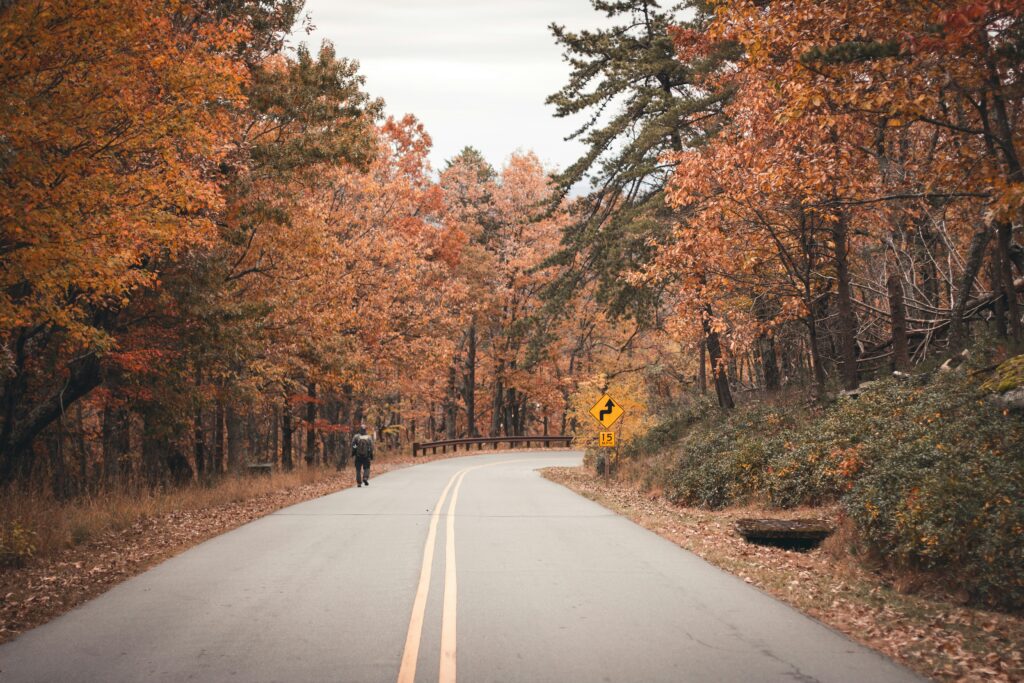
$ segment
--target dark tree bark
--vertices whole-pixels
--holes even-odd
[[[233,473],[239,471],[244,455],[244,422],[241,416],[233,405],[229,403],[225,410],[225,416],[227,443],[227,470]]]
[[[779,369],[774,337],[769,331],[759,333],[757,345],[765,388],[769,391],[777,391],[781,385]],[[762,296],[755,299],[755,314],[762,325],[766,325],[770,322],[772,314],[770,303]]]
[[[991,237],[992,232],[989,227],[985,226],[973,235],[969,248],[968,256],[960,284],[957,299],[954,304],[951,317],[948,348],[950,354],[959,353],[966,337],[965,315],[967,303],[971,298],[971,294],[983,262],[985,249]]]
[[[17,418],[12,410],[5,420],[3,438],[0,443],[0,484],[7,484],[20,472],[27,472],[32,466],[32,456],[31,445],[37,436],[64,413],[65,409],[89,393],[101,383],[100,363],[95,355],[88,355],[71,366],[67,380],[60,388],[35,406],[23,417]]]
[[[504,390],[502,378],[504,373],[504,364],[499,362],[495,376],[491,423],[491,427],[489,436],[494,437],[501,435],[501,430],[504,413],[503,406]]]
[[[306,422],[307,424],[305,461],[308,466],[312,466],[316,461],[318,448],[317,448],[315,423],[317,418],[317,395],[316,384],[311,382],[307,387],[307,399]]]
[[[279,446],[280,418],[280,409],[275,405],[272,409],[272,423],[269,436],[271,461],[275,464],[278,464]]]
[[[203,421],[203,415],[200,396],[201,392],[202,376],[201,370],[198,366],[195,371],[196,399],[196,403],[193,420],[194,434],[194,460],[197,475],[201,480],[204,476],[206,468],[205,437]]]
[[[991,289],[996,295],[993,305],[993,321],[996,335],[1003,340],[1008,337],[1008,329],[1006,317],[1006,294],[1002,286],[1001,263],[1000,265],[1001,255],[996,244],[989,265],[989,278]]]
[[[707,346],[712,375],[715,385],[719,406],[724,409],[733,409],[735,405],[730,389],[728,373],[725,365],[722,361],[722,351],[718,332],[714,330],[712,325],[713,311],[710,305],[705,305],[702,323]]]
[[[837,279],[837,308],[839,321],[838,340],[842,380],[845,389],[855,389],[858,384],[857,353],[856,346],[856,320],[853,308],[851,280],[848,259],[848,239],[846,217],[842,214],[833,227],[834,247],[834,257]]]
[[[103,457],[103,475],[105,486],[111,486],[121,474],[123,458],[129,453],[129,432],[130,422],[128,412],[123,406],[115,406],[111,400],[107,400],[104,405],[102,416],[101,438]]]
[[[893,370],[904,371],[909,370],[910,364],[907,336],[907,325],[901,280],[898,274],[892,273],[887,280],[887,287],[891,319],[891,329],[893,352]]]
[[[820,342],[818,334],[817,317],[813,313],[805,319],[808,331],[808,342],[811,362],[815,383],[816,394],[820,398],[824,396],[826,387],[826,375],[820,347]]]
[[[444,417],[446,438],[454,440],[457,436],[457,415],[458,411],[457,400],[457,370],[454,363],[449,367],[448,374],[448,381],[444,406]]]
[[[705,394],[707,390],[707,371],[706,367],[707,363],[707,342],[706,337],[702,332],[702,337],[699,346],[699,358],[698,381],[701,394]]]
[[[463,386],[463,397],[466,408],[467,420],[467,436],[472,437],[480,436],[476,425],[476,414],[475,407],[477,336],[475,318],[468,329],[467,354]]]
[[[213,456],[211,470],[212,476],[220,476],[224,470],[225,449],[224,445],[225,437],[224,427],[225,413],[224,407],[222,399],[218,397],[216,401],[214,415],[214,427],[213,431],[214,439]]]
[[[1008,320],[1008,331],[1011,338],[1018,343],[1023,339],[1020,307],[1017,300],[1017,295],[1013,280],[1011,255],[1012,237],[1012,225],[1007,222],[1002,222],[997,225],[997,241],[999,256],[999,281],[1006,298],[1005,306]]]
[[[286,471],[292,470],[294,465],[292,448],[293,430],[291,408],[286,399],[281,415],[281,439],[282,443],[281,450],[281,456],[282,468]]]

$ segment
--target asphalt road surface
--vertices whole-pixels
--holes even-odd
[[[75,610],[0,647],[0,681],[190,681],[509,682],[802,681],[897,682],[918,680],[914,675],[631,522],[543,478],[535,470],[544,466],[577,464],[580,454],[514,452],[437,461],[375,477],[368,488],[355,488],[290,507],[197,546]]]

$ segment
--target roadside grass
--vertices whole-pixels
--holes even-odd
[[[38,491],[13,488],[4,489],[0,498],[0,568],[23,566],[33,560],[43,560],[108,534],[123,531],[142,521],[171,514],[206,510],[275,494],[285,493],[322,483],[333,483],[338,491],[354,481],[351,464],[341,471],[330,465],[308,467],[301,463],[289,472],[275,471],[270,476],[244,473],[225,474],[208,482],[196,483],[181,487],[152,489],[136,486],[106,489],[62,502]],[[389,469],[451,456],[422,456],[415,459],[404,453],[384,452],[375,460],[373,469],[380,473]]]
[[[966,607],[940,587],[923,583],[920,575],[886,573],[861,564],[847,552],[852,537],[841,528],[817,550],[805,552],[748,544],[734,531],[736,519],[768,515],[781,518],[814,517],[837,520],[842,510],[839,505],[781,510],[752,505],[714,510],[677,506],[639,480],[601,478],[585,468],[549,468],[541,471],[545,476],[626,517],[863,644],[880,651],[915,671],[940,681],[1024,681],[1024,619],[1017,615]]]
[[[333,468],[304,468],[266,476],[227,475],[208,484],[196,484],[174,489],[141,490],[137,492],[113,489],[66,501],[59,501],[38,492],[15,489],[7,489],[0,498],[0,523],[6,529],[18,529],[28,534],[30,547],[12,548],[7,555],[9,564],[24,564],[33,558],[44,559],[108,533],[122,531],[143,520],[176,512],[200,510],[237,502],[278,491],[287,491],[339,475]]]

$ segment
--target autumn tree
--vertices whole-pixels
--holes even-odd
[[[548,99],[560,117],[583,114],[587,118],[570,137],[583,141],[588,148],[581,158],[558,176],[563,193],[581,182],[591,185],[584,207],[564,237],[564,246],[555,262],[568,266],[566,283],[551,292],[557,297],[579,289],[588,278],[598,282],[597,299],[617,317],[633,318],[640,326],[656,326],[660,316],[662,282],[629,280],[623,274],[644,269],[671,234],[670,230],[677,217],[664,203],[664,190],[670,171],[660,160],[663,154],[701,145],[713,133],[722,108],[732,93],[729,88],[705,87],[702,75],[720,69],[734,52],[727,42],[691,61],[678,60],[669,29],[680,28],[703,33],[712,15],[704,3],[692,2],[663,9],[655,1],[613,2],[593,1],[594,9],[619,23],[609,28],[576,33],[554,24],[551,29],[572,68],[569,83]],[[723,359],[721,331],[709,301],[699,316],[714,370],[716,388],[721,405],[730,408],[733,402]]]
[[[0,431],[0,479],[7,481],[30,465],[30,447],[36,435],[102,382],[102,356],[114,348],[122,311],[133,297],[156,284],[163,264],[216,239],[214,216],[224,207],[211,171],[224,156],[231,108],[241,97],[242,69],[233,56],[244,36],[245,16],[233,15],[214,21],[204,9],[187,3],[123,2],[84,3],[70,1],[9,4],[0,9],[0,79],[3,85],[0,149],[0,230],[4,263],[0,315],[4,354],[3,416]]]

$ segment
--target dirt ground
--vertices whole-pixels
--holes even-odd
[[[747,543],[734,529],[735,520],[746,517],[796,518],[811,517],[838,520],[839,509],[809,509],[785,511],[738,508],[716,511],[676,507],[659,496],[638,490],[630,484],[605,480],[582,468],[548,468],[543,475],[623,515],[858,641],[883,653],[919,673],[941,681],[1024,681],[1024,619],[1018,616],[969,608],[957,603],[957,596],[943,595],[917,579],[891,579],[854,563],[846,549],[842,529],[816,550],[801,552]]]

